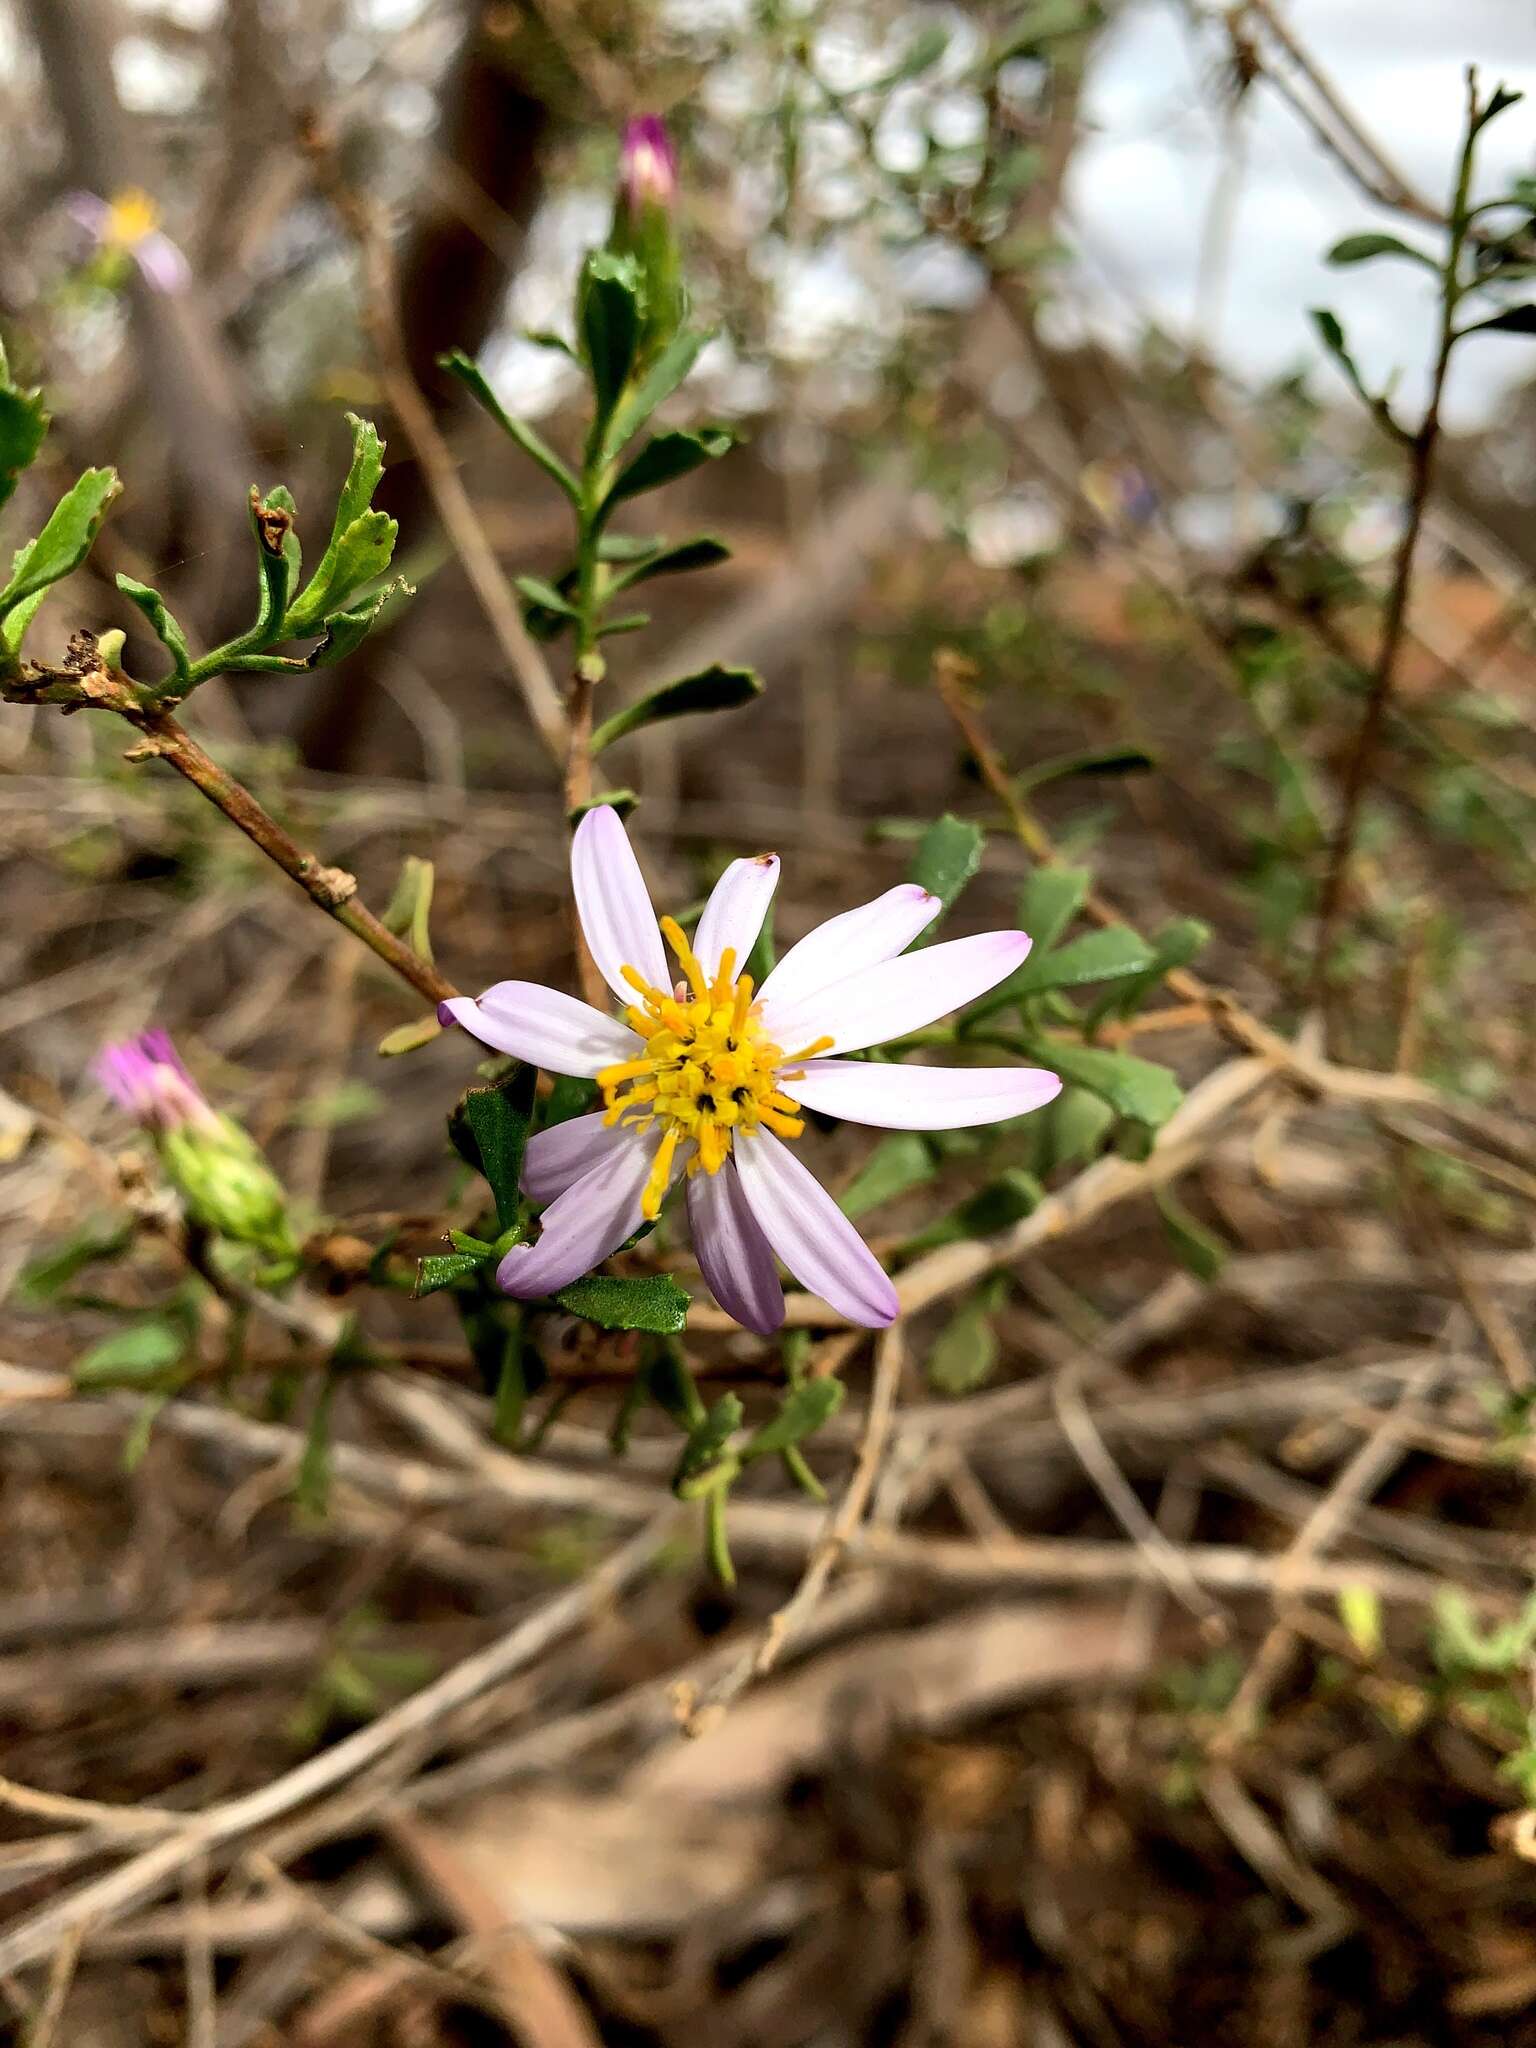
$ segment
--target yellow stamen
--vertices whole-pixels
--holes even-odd
[[[791,1063],[808,1059],[832,1048],[835,1042],[831,1035],[824,1035],[787,1057]]]
[[[709,992],[708,984],[702,967],[687,938],[675,920],[670,917],[660,919],[660,931],[675,954],[694,993],[701,1000],[707,1000]]]
[[[725,1004],[731,1000],[735,987],[735,972],[736,952],[734,948],[727,947],[722,950],[716,979],[711,989],[711,1002],[717,1006]]]
[[[655,1220],[659,1214],[662,1200],[670,1180],[673,1159],[680,1135],[676,1125],[669,1127],[662,1139],[642,1196],[642,1214],[649,1220]]]

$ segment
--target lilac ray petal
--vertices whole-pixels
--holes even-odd
[[[850,1052],[918,1030],[981,996],[1012,972],[1026,958],[1031,942],[1024,933],[1002,931],[941,943],[917,953],[889,959],[790,1003],[765,1001],[763,1023],[787,1055],[825,1035],[832,1038],[834,1051]]]
[[[535,1203],[549,1203],[606,1157],[618,1145],[633,1140],[634,1130],[608,1124],[602,1111],[564,1121],[534,1135],[527,1143],[521,1178],[523,1190]]]
[[[735,973],[739,975],[760,932],[778,880],[780,864],[778,856],[772,853],[734,861],[719,879],[702,913],[694,938],[694,949],[707,978],[714,981],[723,951],[731,947],[735,956]]]
[[[939,898],[916,884],[901,884],[872,901],[827,920],[790,948],[764,981],[761,993],[764,1003],[798,1003],[802,997],[898,955],[930,923],[941,907]]]
[[[165,295],[175,295],[185,290],[191,281],[191,270],[187,259],[178,245],[163,233],[155,231],[141,238],[131,251],[143,276],[152,289]]]
[[[1019,1067],[943,1068],[818,1059],[806,1063],[802,1078],[785,1083],[786,1091],[805,1107],[852,1122],[899,1130],[956,1129],[1018,1117],[1053,1100],[1062,1088],[1061,1078],[1045,1070]]]
[[[95,236],[100,236],[111,216],[111,208],[106,200],[88,191],[81,190],[70,193],[65,201],[65,208],[71,219],[83,229]]]
[[[751,1213],[774,1251],[799,1282],[852,1322],[869,1327],[885,1327],[895,1319],[900,1305],[893,1285],[850,1222],[792,1151],[763,1129],[750,1137],[737,1136],[732,1155]]]
[[[672,983],[655,915],[639,865],[617,812],[607,804],[586,812],[578,824],[571,846],[572,885],[588,945],[602,977],[625,1005],[637,1001],[636,992],[623,978],[622,967],[631,965],[656,989],[669,989]]]
[[[478,998],[452,997],[439,1005],[439,1018],[457,1023],[488,1046],[556,1073],[591,1078],[608,1067],[633,1058],[640,1042],[629,1028],[565,994],[530,982],[506,981],[494,985]]]
[[[627,1131],[624,1141],[573,1183],[543,1211],[541,1234],[536,1244],[512,1247],[497,1267],[497,1284],[505,1293],[524,1300],[550,1294],[592,1270],[642,1225],[641,1201],[661,1136],[656,1130],[643,1136]]]
[[[755,1219],[731,1159],[715,1175],[697,1174],[687,1185],[687,1203],[690,1231],[703,1277],[720,1306],[742,1326],[764,1336],[772,1335],[784,1322],[783,1294],[770,1247]]]

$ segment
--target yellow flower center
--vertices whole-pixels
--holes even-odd
[[[110,202],[104,239],[113,245],[128,250],[135,248],[158,228],[160,219],[159,210],[152,198],[140,188],[129,188],[116,193]]]
[[[641,1202],[644,1216],[655,1219],[667,1189],[678,1144],[690,1139],[696,1147],[686,1172],[716,1174],[729,1155],[736,1133],[751,1135],[763,1126],[785,1138],[797,1138],[805,1128],[797,1104],[780,1085],[801,1076],[785,1072],[786,1054],[768,1039],[754,1002],[752,977],[735,973],[735,950],[725,949],[712,984],[676,921],[665,917],[660,928],[677,957],[685,977],[671,993],[651,987],[633,965],[621,971],[641,1000],[625,1010],[626,1021],[645,1043],[641,1057],[607,1068],[597,1076],[610,1125],[622,1123],[642,1131],[659,1122],[665,1129]],[[832,1045],[825,1037],[789,1057],[790,1065]]]

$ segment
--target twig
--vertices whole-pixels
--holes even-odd
[[[771,1616],[762,1633],[700,1703],[687,1691],[679,1692],[682,1733],[700,1736],[718,1724],[729,1704],[755,1680],[770,1674],[795,1631],[805,1623],[821,1600],[834,1567],[843,1558],[869,1502],[890,1432],[907,1345],[900,1321],[885,1331],[878,1344],[871,1392],[853,1474],[812,1549],[800,1582],[790,1599]]]
[[[679,1512],[674,1506],[658,1516],[579,1583],[540,1606],[498,1639],[366,1726],[267,1785],[194,1817],[179,1833],[48,1905],[0,1936],[0,1972],[13,1971],[49,1952],[61,1938],[154,1898],[198,1857],[221,1848],[349,1779],[402,1742],[438,1724],[444,1717],[531,1662],[572,1629],[580,1626],[647,1570],[675,1527]]]
[[[331,138],[316,119],[308,116],[300,122],[300,138],[322,186],[359,251],[363,277],[361,312],[388,401],[414,453],[436,510],[518,686],[531,719],[553,761],[562,764],[566,753],[567,721],[545,661],[525,624],[435,419],[412,374],[399,320],[399,288],[392,248],[386,230],[368,201],[344,180]]]
[[[1318,991],[1324,980],[1348,880],[1363,804],[1374,774],[1377,755],[1396,685],[1419,541],[1429,500],[1440,433],[1441,406],[1451,357],[1457,338],[1455,317],[1462,293],[1461,259],[1467,236],[1467,217],[1479,112],[1475,73],[1468,72],[1467,122],[1448,227],[1449,240],[1441,281],[1440,325],[1428,404],[1417,430],[1409,438],[1403,529],[1388,590],[1379,645],[1369,681],[1365,711],[1344,771],[1339,821],[1319,901],[1317,933],[1313,963],[1313,988]]]
[[[317,855],[304,850],[241,783],[215,762],[169,712],[133,708],[124,712],[146,737],[130,754],[129,759],[161,758],[178,771],[307,893],[318,907],[366,945],[386,965],[434,1004],[456,993],[453,984],[386,927],[357,896],[355,876],[324,864]]]
[[[27,2048],[53,2048],[79,1960],[86,1924],[82,1922],[65,1933],[53,1955],[43,2004],[27,2037]]]

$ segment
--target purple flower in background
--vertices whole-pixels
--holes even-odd
[[[124,1110],[150,1131],[164,1133],[190,1125],[209,1130],[218,1127],[218,1117],[196,1086],[166,1031],[153,1029],[133,1039],[107,1045],[95,1061],[94,1073],[103,1087]]]
[[[525,1153],[523,1189],[545,1208],[538,1242],[512,1248],[498,1266],[498,1285],[515,1298],[542,1298],[590,1270],[657,1214],[671,1186],[686,1175],[689,1224],[702,1273],[718,1302],[747,1329],[771,1335],[785,1313],[775,1254],[798,1280],[853,1323],[883,1328],[900,1306],[891,1282],[846,1217],[792,1151],[805,1108],[884,1129],[949,1129],[1011,1119],[1054,1099],[1062,1083],[1043,1069],[882,1065],[836,1058],[918,1030],[990,990],[1023,962],[1031,942],[1021,931],[997,931],[904,953],[941,908],[939,898],[909,883],[826,922],[789,950],[757,991],[741,967],[760,933],[779,874],[776,854],[734,861],[714,888],[690,943],[671,917],[658,921],[619,816],[605,806],[586,813],[572,839],[572,882],[586,938],[597,968],[624,1007],[621,1020],[538,984],[510,981],[441,1004],[439,1014],[495,1049],[554,1072],[597,1080],[606,1108],[535,1134]],[[674,984],[662,945],[665,937],[684,973]]]
[[[663,119],[655,115],[643,115],[629,120],[624,131],[620,164],[620,182],[625,201],[632,218],[651,205],[670,210],[677,192],[677,156]]]
[[[133,260],[149,287],[166,295],[182,292],[191,281],[190,267],[181,249],[161,229],[159,208],[150,196],[138,188],[126,188],[108,200],[84,191],[73,193],[66,204],[72,219],[91,236],[99,253]]]

